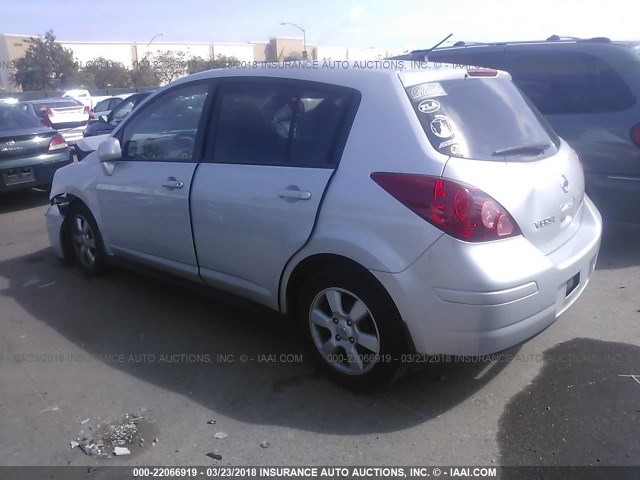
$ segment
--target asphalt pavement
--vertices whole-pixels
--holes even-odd
[[[583,296],[566,314],[539,336],[492,359],[449,362],[443,359],[421,365],[387,391],[369,395],[355,394],[335,386],[322,376],[298,341],[296,329],[277,315],[222,295],[205,295],[179,285],[121,269],[99,279],[87,279],[54,257],[49,249],[44,219],[48,201],[45,193],[35,191],[0,196],[0,465],[446,465],[640,465],[640,380],[640,340],[640,227],[625,225],[607,226],[597,269]],[[116,456],[98,453],[111,451],[123,431],[130,455]],[[71,441],[94,447],[89,456]],[[217,461],[206,453],[222,456]]]

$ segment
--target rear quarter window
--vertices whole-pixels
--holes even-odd
[[[432,146],[439,152],[445,155],[482,160],[502,160],[506,159],[533,160],[548,157],[556,152],[560,142],[558,137],[536,109],[522,95],[511,81],[501,78],[466,78],[436,82],[429,82],[405,88],[414,110]],[[508,153],[499,153],[516,148],[521,150]]]
[[[27,128],[42,127],[42,125],[33,117],[25,113],[16,107],[0,107],[0,130],[22,129]]]
[[[622,77],[606,59],[580,52],[554,51],[548,48],[544,51],[508,50],[505,56],[504,67],[512,76],[514,82],[529,98],[542,114],[591,114],[615,112],[629,109],[635,105],[636,98]]]

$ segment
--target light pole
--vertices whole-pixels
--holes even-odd
[[[164,33],[158,33],[154,35],[148,43],[147,46],[147,54],[149,54],[149,47],[154,40],[158,37],[160,36],[164,36]]]
[[[303,48],[302,57],[305,61],[307,59],[306,38],[306,33],[305,29],[296,24],[289,22],[281,22],[281,25],[289,25],[293,26],[303,32]]]

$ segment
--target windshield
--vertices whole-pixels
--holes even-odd
[[[535,160],[553,155],[559,145],[559,139],[548,124],[511,81],[500,78],[466,78],[436,82],[431,82],[409,87],[406,90],[422,126],[433,147],[439,152],[446,155],[484,160],[523,159]]]
[[[37,127],[42,127],[42,125],[33,117],[21,111],[17,107],[0,105],[0,130],[6,130],[21,129]]]

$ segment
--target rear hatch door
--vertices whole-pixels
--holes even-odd
[[[584,175],[576,153],[560,139],[540,114],[520,92],[506,75],[478,72],[456,78],[405,87],[406,91],[424,131],[435,150],[449,157],[443,171],[443,177],[466,183],[480,189],[500,203],[512,216],[527,239],[545,254],[552,252],[570,239],[580,225],[584,192]],[[427,94],[422,96],[414,95],[419,90]]]

